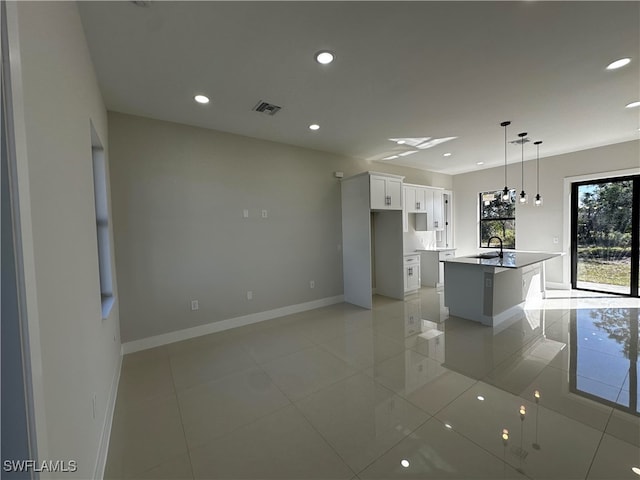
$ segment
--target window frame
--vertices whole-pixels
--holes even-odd
[[[113,253],[111,244],[110,217],[108,197],[107,172],[105,151],[95,129],[91,123],[91,155],[93,179],[96,225],[97,259],[98,267],[101,309],[101,316],[103,320],[108,318],[115,301],[115,294],[113,286],[113,276],[112,265]]]
[[[493,246],[490,247],[482,243],[482,231],[483,223],[487,222],[500,221],[504,222],[509,221],[513,221],[513,239],[514,237],[513,245],[504,246],[505,249],[516,249],[516,208],[515,210],[516,202],[516,189],[509,189],[510,197],[510,202],[513,206],[513,216],[484,218],[483,213],[484,196],[490,194],[494,195],[494,201],[501,201],[502,190],[494,190],[479,192],[478,197],[478,248],[497,248]]]

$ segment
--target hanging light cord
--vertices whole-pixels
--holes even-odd
[[[541,199],[539,185],[539,151],[540,145],[543,141],[537,141],[533,143],[535,144],[537,148],[536,162],[537,172],[537,184],[536,201],[536,205],[540,205],[541,203]]]
[[[505,121],[500,124],[504,129],[505,156],[504,171],[504,177],[505,181],[504,185],[504,189],[502,193],[502,200],[507,201],[509,197],[509,190],[507,184],[507,127],[512,122],[508,121]]]
[[[505,139],[504,143],[505,153],[504,155],[505,161],[504,175],[505,179],[505,189],[507,185],[507,127],[508,123],[504,122],[505,123],[504,128],[504,133]]]
[[[521,181],[522,191],[524,191],[524,140],[525,140],[523,135],[521,145]]]
[[[536,193],[538,196],[539,192],[539,143],[541,142],[536,142],[537,152],[537,186]]]

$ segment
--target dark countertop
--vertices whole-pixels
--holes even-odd
[[[523,252],[505,251],[502,259],[498,257],[492,258],[476,258],[476,256],[467,256],[450,258],[443,261],[447,263],[459,263],[469,265],[485,266],[503,268],[521,268],[541,262],[562,255],[560,252]],[[493,253],[493,251],[489,251],[485,253]]]

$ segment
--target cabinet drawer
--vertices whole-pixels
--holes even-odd
[[[456,257],[455,256],[455,252],[453,251],[443,251],[439,252],[439,261],[442,261]]]
[[[419,264],[420,262],[420,258],[419,254],[415,254],[417,255],[408,255],[404,256],[404,264],[405,266]]]

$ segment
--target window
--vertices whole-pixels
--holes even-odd
[[[111,251],[109,229],[109,220],[105,153],[95,131],[92,125],[92,154],[94,189],[97,236],[97,246],[102,316],[103,319],[107,318],[113,305],[114,301],[111,261]]]
[[[508,248],[515,249],[515,208],[516,190],[510,190],[509,195],[509,199],[506,203],[502,199],[502,191],[483,192],[479,194],[480,216],[480,247],[486,248],[490,237],[497,236],[503,240],[503,247]]]

